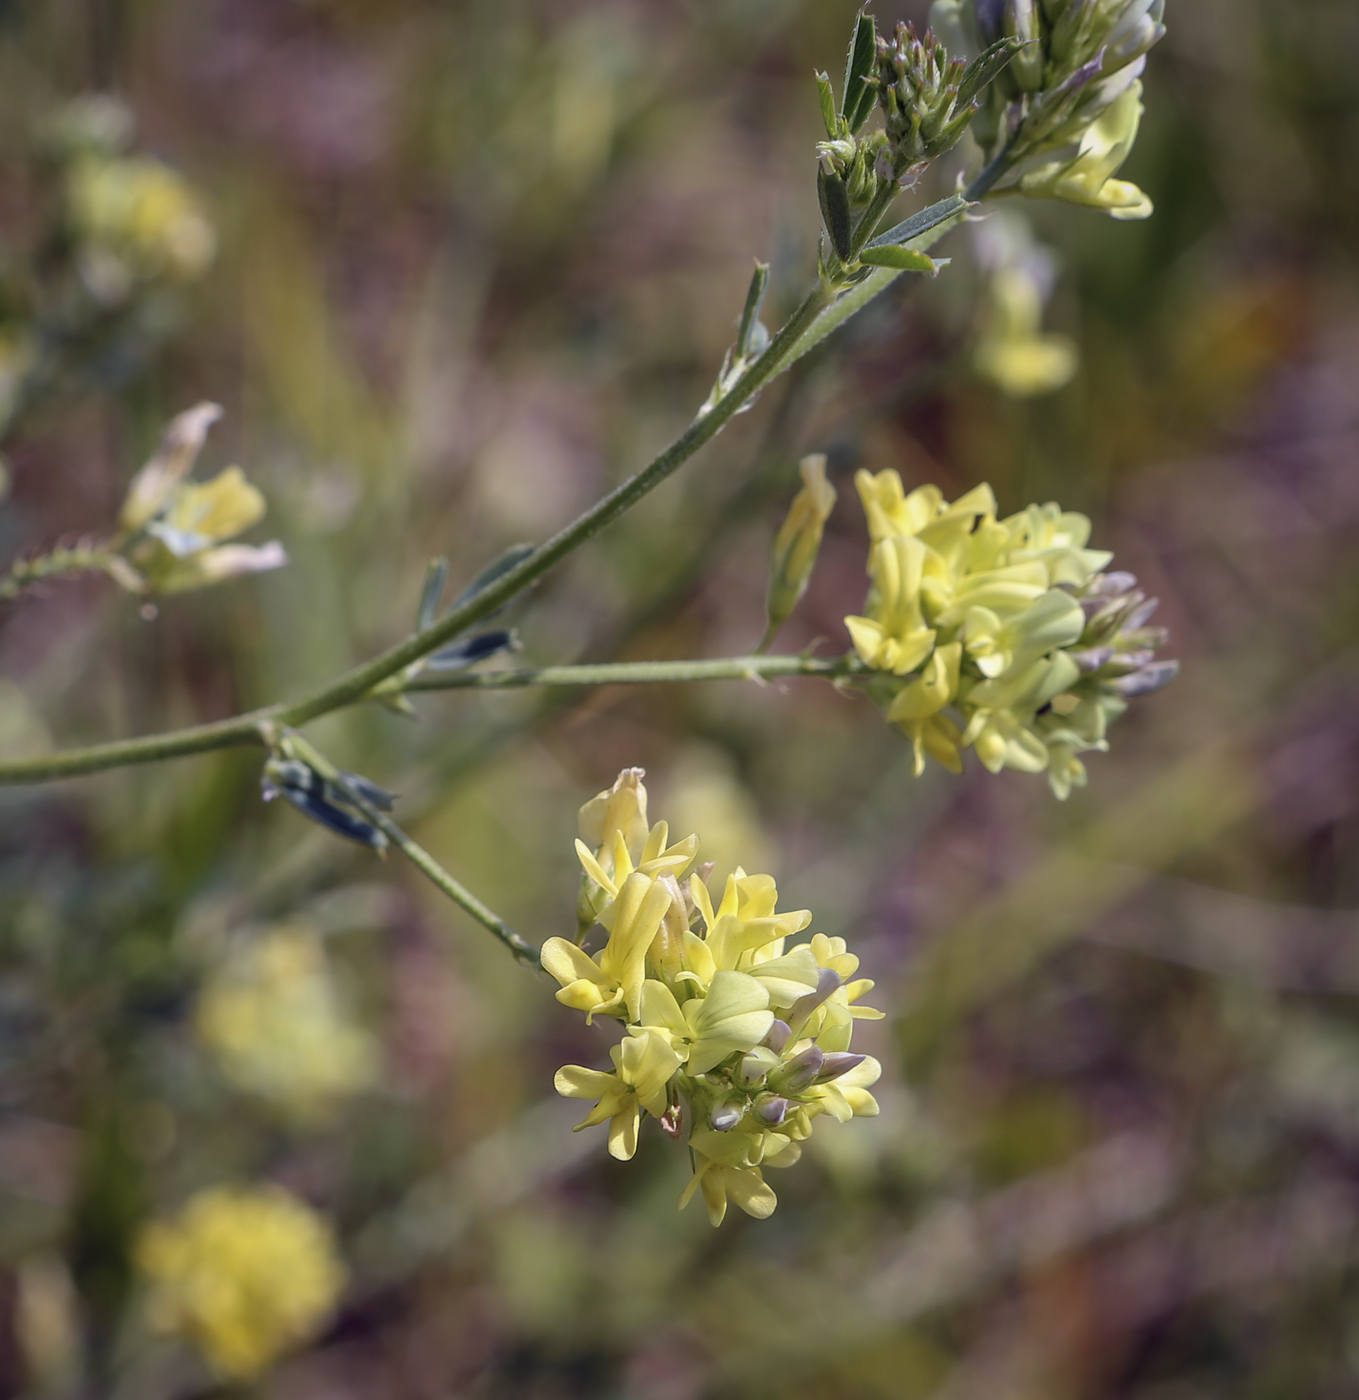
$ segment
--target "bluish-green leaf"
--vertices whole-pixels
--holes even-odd
[[[871,113],[875,98],[874,88],[865,81],[872,73],[876,56],[876,26],[873,16],[866,11],[861,11],[857,18],[855,32],[848,51],[842,99],[842,113],[852,133],[857,133]]]
[[[501,555],[484,568],[466,587],[454,601],[453,607],[460,606],[474,598],[532,554],[537,546],[521,542],[511,546]]]
[[[447,559],[440,557],[431,560],[426,573],[417,610],[416,631],[423,631],[431,625],[437,615],[439,604],[443,591],[447,573]]]
[[[960,195],[955,194],[922,210],[871,241],[867,246],[871,249],[901,245],[930,231],[939,225],[957,217],[970,207],[970,202]]]
[[[742,315],[737,341],[737,354],[743,356],[750,354],[759,335],[757,329],[760,325],[759,317],[769,280],[769,264],[757,261],[748,292]]]
[[[823,219],[833,247],[842,261],[849,260],[852,246],[852,216],[848,192],[844,181],[837,175],[819,171],[818,176],[818,193]]]
[[[818,71],[815,75],[817,84],[820,108],[828,139],[834,140],[837,136],[837,117],[835,100],[828,74]]]

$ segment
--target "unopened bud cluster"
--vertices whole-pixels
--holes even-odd
[[[905,493],[897,471],[860,472],[856,480],[872,537],[868,567],[872,583],[864,615],[845,618],[858,657],[878,674],[867,683],[869,692],[914,746],[917,775],[928,754],[955,773],[962,770],[962,750],[972,747],[988,770],[1046,771],[1053,791],[1062,800],[1087,780],[1080,752],[1107,749],[1107,728],[1133,698],[1168,684],[1179,668],[1153,656],[1168,634],[1147,624],[1157,603],[1140,592],[1133,574],[1108,570],[1112,554],[1087,548],[1090,520],[1049,502],[997,520],[995,495],[983,484],[950,505],[934,485]]]
[[[912,23],[898,24],[894,39],[878,38],[875,83],[885,120],[888,153],[886,157],[891,177],[900,179],[951,150],[979,111],[987,86],[1001,74],[1019,46],[1017,41],[1000,36],[974,63],[949,55],[943,42],[930,29],[920,38]]]
[[[778,1201],[762,1170],[793,1165],[817,1118],[827,1114],[841,1121],[878,1112],[868,1088],[881,1074],[876,1060],[849,1051],[854,1020],[883,1014],[858,1004],[873,983],[855,977],[859,963],[841,938],[815,934],[807,944],[787,945],[812,922],[809,910],[778,913],[776,884],[771,876],[734,871],[716,905],[707,884],[712,866],[698,866],[698,835],[672,843],[666,821],[649,825],[642,769],[630,769],[581,809],[577,852],[585,873],[577,909],[583,927],[598,921],[608,936],[595,955],[565,938],[549,939],[542,949],[542,965],[561,985],[558,1000],[587,1014],[621,1021],[626,1034],[611,1050],[612,1072],[567,1064],[555,1076],[559,1094],[596,1101],[580,1128],[607,1123],[611,1155],[626,1161],[634,1155],[644,1116],[690,1147],[695,1172],[680,1200],[681,1209],[701,1190],[713,1225],[721,1224],[730,1201],[757,1219],[770,1216]]]

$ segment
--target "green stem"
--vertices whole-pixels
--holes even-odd
[[[298,725],[365,697],[378,684],[440,647],[504,605],[652,491],[717,434],[725,424],[784,368],[788,356],[823,310],[834,300],[835,290],[818,284],[804,299],[761,356],[707,412],[702,414],[659,456],[496,581],[422,631],[301,700],[284,707],[279,715],[285,724]]]
[[[227,720],[145,738],[91,746],[0,765],[0,785],[44,781],[260,742],[260,726],[271,722],[293,727],[367,698],[378,687],[502,607],[663,482],[721,430],[763,388],[885,289],[901,273],[881,268],[842,294],[819,280],[757,360],[660,455],[497,580],[425,628],[297,702],[275,705]],[[999,158],[964,192],[969,199],[980,196],[1000,177]],[[909,246],[923,252],[962,218],[961,214],[911,241]],[[464,683],[473,688],[486,686],[480,677]]]
[[[696,682],[718,680],[750,680],[802,675],[834,678],[849,674],[852,666],[843,658],[822,659],[797,655],[749,655],[740,657],[675,661],[647,661],[576,665],[455,674],[424,673],[403,685],[404,692],[453,689],[504,689],[543,686],[559,687]]]
[[[847,662],[796,656],[751,656],[705,660],[631,662],[448,674],[430,673],[390,688],[390,692],[455,689],[499,689],[657,683],[731,679],[756,679],[803,675],[833,678],[851,673]],[[229,719],[144,738],[94,745],[36,758],[0,764],[0,785],[22,784],[83,775],[114,768],[161,761],[229,747],[267,743],[269,725],[290,725],[287,706],[276,705]]]
[[[343,790],[347,800],[443,893],[491,933],[517,958],[535,968],[540,965],[539,950],[467,889],[385,813],[368,801],[357,787],[317,749],[295,731],[285,730],[281,742],[325,779]]]

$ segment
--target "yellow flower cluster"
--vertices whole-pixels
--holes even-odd
[[[845,618],[858,657],[875,672],[867,690],[914,746],[917,776],[927,753],[953,772],[961,772],[963,748],[973,747],[988,770],[1046,771],[1058,799],[1087,780],[1078,752],[1107,749],[1106,729],[1133,697],[1157,689],[1175,676],[1178,664],[1152,659],[1166,633],[1145,625],[1157,602],[1144,596],[1131,573],[1106,571],[1112,554],[1087,548],[1090,520],[1049,502],[998,521],[993,491],[983,484],[950,505],[934,485],[906,493],[897,471],[855,477],[869,525],[871,586],[864,615]]]
[[[195,1195],[174,1222],[154,1222],[144,1229],[138,1243],[138,1264],[150,1283],[149,1316],[155,1329],[190,1340],[214,1369],[224,1377],[247,1381],[261,1375],[282,1353],[314,1336],[330,1316],[345,1280],[329,1222],[282,1188],[267,1187],[215,1188]]]
[[[542,964],[561,984],[557,999],[593,1018],[606,1015],[622,1022],[627,1032],[611,1052],[612,1072],[565,1065],[554,1081],[561,1095],[596,1101],[580,1128],[608,1123],[609,1151],[620,1160],[633,1157],[643,1116],[657,1119],[669,1136],[688,1141],[696,1171],[680,1200],[681,1209],[701,1189],[713,1225],[721,1223],[730,1200],[751,1216],[766,1218],[777,1205],[762,1168],[793,1165],[820,1114],[842,1121],[878,1112],[868,1088],[881,1074],[877,1061],[849,1051],[854,1020],[883,1014],[858,1004],[873,982],[854,978],[859,964],[842,939],[819,934],[790,948],[789,940],[811,924],[810,911],[778,912],[774,878],[735,870],[716,904],[707,883],[712,868],[697,865],[698,836],[671,843],[667,822],[648,823],[643,770],[629,769],[581,809],[577,850],[584,872],[578,910],[583,933],[596,920],[608,935],[596,955],[567,939],[551,938],[542,949]]]
[[[73,163],[67,175],[67,208],[77,247],[80,272],[91,293],[106,304],[124,301],[138,283],[161,279],[179,283],[192,281],[205,271],[216,253],[216,234],[192,188],[168,166],[147,157],[111,155],[103,152],[87,152]]]
[[[200,995],[195,1018],[198,1037],[232,1085],[267,1101],[289,1120],[304,1125],[327,1121],[347,1097],[371,1085],[376,1075],[376,1050],[371,1036],[348,1015],[316,935],[302,926],[279,926],[233,952],[211,976]]]

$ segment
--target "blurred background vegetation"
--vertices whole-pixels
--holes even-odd
[[[330,1330],[259,1386],[281,1400],[471,1397],[848,1400],[1265,1400],[1359,1394],[1359,294],[1359,12],[1350,0],[1171,0],[1129,176],[1154,197],[1155,218],[1130,225],[1059,205],[1030,211],[1057,264],[1047,324],[1079,347],[1076,377],[1051,395],[1010,399],[970,370],[985,277],[967,229],[950,236],[943,277],[884,297],[635,512],[535,591],[517,613],[526,662],[739,654],[760,635],[767,548],[806,451],[827,451],[841,495],[810,595],[780,644],[847,646],[841,618],[862,603],[864,531],[849,479],[860,465],[958,492],[989,479],[1005,511],[1050,498],[1093,515],[1096,536],[1159,597],[1183,676],[1131,714],[1065,806],[1025,774],[909,777],[910,755],[871,707],[815,682],[422,697],[418,724],[370,707],[315,726],[334,758],[395,790],[413,835],[535,941],[573,929],[575,808],[631,763],[647,767],[654,807],[719,862],[776,872],[785,898],[852,940],[890,1018],[860,1036],[885,1065],[881,1118],[819,1133],[770,1222],[675,1213],[686,1164],[654,1138],[621,1165],[550,1091],[558,1063],[601,1061],[605,1042],[418,878],[259,802],[257,753],[235,751],[0,796],[0,1394],[184,1399],[218,1392],[198,1359],[152,1332],[131,1257],[139,1230],[208,1185],[273,1180],[334,1218],[350,1279]],[[0,752],[8,756],[215,717],[297,694],[408,632],[427,558],[447,553],[456,583],[513,541],[542,538],[663,445],[706,394],[758,255],[787,307],[810,275],[815,240],[813,67],[836,67],[855,8],[845,0],[202,0],[7,0],[0,10],[0,389],[30,383],[21,336],[41,307],[64,306],[63,365],[7,429],[3,560],[104,529],[169,417],[205,397],[227,407],[204,455],[209,471],[239,461],[264,492],[288,568],[164,602],[154,618],[100,576],[51,584],[0,613]],[[61,116],[88,94],[116,94],[136,117],[135,149],[180,172],[217,232],[211,269],[85,306],[53,223]],[[265,1032],[242,1031],[231,988],[292,970],[304,986]],[[880,22],[924,14],[883,0]]]

